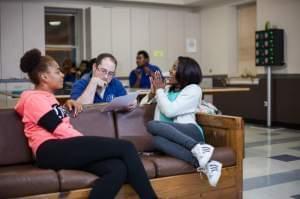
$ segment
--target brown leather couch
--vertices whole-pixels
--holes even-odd
[[[150,105],[138,108],[131,112],[108,112],[104,113],[100,112],[101,106],[95,105],[84,108],[86,109],[77,117],[71,120],[75,128],[87,135],[110,137],[118,139],[125,139],[133,142],[136,147],[141,154],[142,161],[153,186],[160,198],[242,198],[242,169],[244,132],[242,119],[237,117],[223,116],[216,116],[201,114],[197,114],[197,120],[205,129],[207,142],[217,147],[216,148],[212,158],[223,163],[222,175],[217,187],[213,187],[209,186],[206,176],[199,175],[192,166],[180,160],[156,152],[153,148],[151,135],[146,132],[145,123],[153,118],[154,107]],[[27,141],[23,134],[23,126],[19,117],[13,109],[1,109],[0,114],[0,199],[9,198],[79,198],[87,198],[91,185],[97,176],[86,172],[74,170],[61,170],[59,171],[40,169],[35,166],[34,159],[31,154],[31,151],[27,145]],[[116,198],[137,198],[137,196],[129,185],[124,185]]]

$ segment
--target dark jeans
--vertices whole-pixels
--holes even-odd
[[[198,161],[192,154],[191,150],[196,144],[200,143],[204,143],[204,139],[202,135],[196,125],[192,124],[182,124],[170,122],[154,121],[150,121],[147,125],[147,129],[154,137],[154,142],[155,148],[167,154],[177,158],[185,161],[191,164],[195,167],[199,167]]]
[[[151,199],[157,198],[152,188],[137,152],[133,144],[127,141],[108,138],[89,136],[84,136],[80,137],[77,137],[59,140],[50,140],[45,142],[38,148],[36,156],[38,166],[42,168],[48,168],[56,170],[65,169],[75,169],[87,171],[102,177],[95,181],[91,192],[89,198],[94,199],[104,198],[113,199],[116,195],[125,181],[131,185],[140,197],[140,198]]]

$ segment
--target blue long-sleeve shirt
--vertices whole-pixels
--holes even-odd
[[[139,88],[149,88],[151,87],[151,83],[149,78],[149,74],[146,74],[143,69],[143,67],[139,66],[136,69],[132,70],[129,76],[129,81],[130,87],[133,87],[135,84],[137,80],[137,76],[136,75],[135,70],[140,70],[142,75],[140,83]],[[148,66],[152,73],[153,72],[158,71],[162,74],[160,68],[154,65],[148,64]]]
[[[119,79],[113,78],[109,84],[108,84],[104,93],[103,98],[96,92],[94,98],[94,103],[97,103],[110,102],[113,98],[126,95],[127,93],[124,87],[120,81],[118,80]],[[90,76],[85,76],[84,78],[80,78],[82,79],[76,81],[73,85],[71,93],[71,99],[73,99],[75,100],[80,97],[88,85],[91,78]]]

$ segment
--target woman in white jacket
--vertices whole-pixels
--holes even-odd
[[[221,174],[222,163],[210,160],[213,153],[214,149],[211,145],[205,144],[205,138],[203,130],[196,122],[195,115],[201,102],[202,96],[202,91],[199,85],[202,79],[202,73],[199,64],[191,58],[185,57],[179,57],[170,71],[170,78],[169,82],[170,86],[166,87],[160,73],[155,73],[153,77],[151,77],[151,92],[141,101],[146,102],[150,102],[155,100],[157,104],[155,112],[154,120],[149,122],[147,126],[148,131],[154,136],[154,144],[157,149],[172,156],[185,161],[193,165],[198,171],[202,171],[207,175],[209,182],[212,186],[216,186]]]

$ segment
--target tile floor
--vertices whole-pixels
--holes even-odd
[[[283,128],[266,128],[253,125],[247,124],[245,128],[245,148],[244,171],[244,188],[243,199],[300,199],[300,130],[295,130]]]

